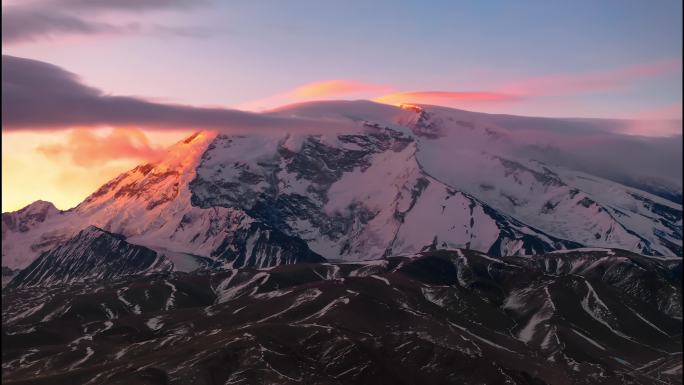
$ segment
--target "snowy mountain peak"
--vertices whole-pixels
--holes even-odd
[[[106,209],[107,215],[117,207],[126,206],[129,211],[132,204],[137,209],[149,210],[172,201],[182,193],[182,185],[186,184],[194,175],[194,169],[199,158],[215,134],[204,132],[198,132],[168,148],[165,156],[157,162],[141,165],[128,172],[124,173],[107,183],[77,206],[75,210],[80,213],[92,215],[102,209]]]
[[[5,213],[2,214],[3,222],[3,233],[6,226],[7,230],[14,230],[22,232],[28,231],[37,224],[43,222],[49,217],[59,214],[61,212],[50,202],[38,200],[15,212]]]
[[[46,201],[42,200],[38,200],[17,211],[29,215],[33,214],[52,212],[58,212],[59,210],[55,207],[53,203]]]
[[[649,255],[682,255],[682,205],[618,182],[607,169],[623,166],[597,156],[596,143],[620,147],[637,140],[593,128],[593,122],[491,115],[431,106],[389,106],[366,102],[321,102],[291,106],[269,113],[280,120],[294,117],[321,125],[318,129],[285,126],[281,132],[256,130],[252,133],[199,132],[171,146],[161,160],[136,167],[102,186],[73,210],[61,213],[41,203],[27,211],[46,212],[21,232],[10,218],[17,213],[3,214],[3,266],[22,269],[39,255],[66,241],[90,225],[127,237],[125,241],[180,258],[207,258],[223,266],[249,264],[263,266],[296,261],[295,254],[315,258],[358,260],[444,248],[474,249],[494,255],[526,255],[580,247],[620,248]],[[589,154],[583,160],[604,171],[596,175],[568,160],[575,152]],[[592,130],[594,142],[580,144],[572,130]],[[647,159],[660,156],[645,146],[641,156]],[[539,148],[554,148],[555,156],[551,159]]]
[[[423,111],[423,109],[421,106],[414,104],[403,103],[398,106],[402,109],[419,113]]]
[[[45,201],[41,200],[38,200],[16,211],[8,213],[3,213],[3,216],[8,215],[17,218],[31,218],[36,221],[41,222],[46,218],[52,215],[58,214],[61,211],[55,207],[55,205],[50,202]]]

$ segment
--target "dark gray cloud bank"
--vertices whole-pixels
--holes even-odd
[[[128,34],[171,35],[189,37],[209,37],[210,32],[198,27],[189,27],[169,26],[137,22],[118,24],[98,20],[97,16],[104,12],[114,12],[138,15],[145,12],[168,10],[183,11],[208,4],[206,1],[174,0],[91,0],[55,0],[21,3],[2,7],[2,44],[16,44],[29,41],[53,38],[64,35]]]
[[[77,75],[51,64],[35,60],[2,55],[2,129],[8,131],[16,130],[65,129],[76,127],[109,126],[121,126],[163,129],[212,129],[235,133],[281,133],[285,132],[320,133],[360,129],[361,125],[353,122],[354,116],[381,121],[394,114],[397,108],[369,102],[322,102],[303,105],[273,113],[256,113],[220,108],[206,108],[153,102],[131,96],[113,96],[81,83]],[[622,126],[627,121],[567,119],[531,118],[470,113],[465,113],[496,121],[498,125],[512,129],[527,137],[545,136],[550,146],[531,145],[518,149],[530,157],[598,175],[649,191],[675,201],[681,201],[682,145],[680,136],[655,138],[624,135],[612,131],[612,126]],[[292,117],[292,111],[296,111],[297,117]]]
[[[206,108],[150,102],[136,97],[107,95],[98,89],[82,84],[76,75],[51,64],[35,60],[11,56],[2,55],[2,130],[41,129],[60,129],[78,126],[95,126],[99,125],[122,126],[140,126],[149,128],[215,129],[236,131],[247,130],[272,129],[281,131],[290,129],[305,130],[333,130],[337,127],[350,127],[336,121],[326,121],[324,127],[321,120],[314,119],[294,118],[218,108]]]

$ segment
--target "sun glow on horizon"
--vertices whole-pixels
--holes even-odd
[[[146,131],[105,128],[92,129],[81,128],[72,130],[49,131],[2,131],[2,212],[16,211],[37,200],[51,201],[57,208],[64,210],[74,207],[103,184],[122,173],[154,158],[159,154],[148,149],[162,149],[190,135],[190,131]],[[141,148],[140,141],[148,142],[148,148],[135,152],[135,148]],[[84,134],[83,130],[89,130],[90,136]],[[124,138],[130,138],[131,142],[126,142]]]

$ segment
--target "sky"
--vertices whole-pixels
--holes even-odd
[[[395,1],[258,0],[243,2],[200,0],[26,0],[2,2],[3,73],[2,78],[2,212],[15,210],[37,199],[51,200],[61,209],[72,207],[100,185],[121,172],[159,156],[161,149],[200,128],[214,128],[226,120],[278,126],[254,113],[297,102],[326,99],[368,99],[383,103],[428,103],[490,113],[559,117],[595,117],[641,119],[680,119],[682,111],[682,2],[673,0],[645,1]],[[657,136],[664,133],[644,131],[633,134]]]

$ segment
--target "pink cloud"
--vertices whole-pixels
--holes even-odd
[[[671,59],[640,65],[625,67],[617,69],[578,74],[557,74],[520,79],[505,83],[491,90],[470,92],[456,91],[430,91],[396,92],[376,97],[374,101],[391,104],[412,103],[437,104],[470,108],[474,107],[480,109],[492,106],[494,102],[515,102],[527,99],[536,99],[534,103],[539,103],[543,97],[584,93],[588,92],[613,91],[625,88],[640,80],[681,72],[682,66],[682,59]]]
[[[681,119],[683,110],[681,102],[656,108],[644,110],[637,112],[633,119],[652,120],[672,120]]]
[[[626,87],[638,80],[674,73],[681,71],[682,65],[681,59],[672,59],[641,65],[627,67],[618,69],[580,74],[559,74],[534,77],[511,82],[500,87],[499,91],[522,95],[537,96],[543,96],[614,90]]]
[[[682,135],[682,120],[630,120],[629,122],[620,132],[625,134],[632,135],[652,137],[668,137]]]
[[[526,78],[506,82],[489,90],[471,91],[433,90],[399,91],[399,87],[383,84],[338,79],[317,81],[297,87],[292,90],[240,105],[238,108],[253,110],[264,110],[300,101],[335,98],[361,97],[370,99],[377,102],[396,105],[402,103],[433,104],[471,108],[488,108],[499,103],[512,103],[534,98],[536,103],[540,103],[543,97],[591,92],[620,90],[640,80],[681,72],[682,63],[681,59],[670,59],[646,64],[580,74],[556,74]]]
[[[479,103],[502,102],[519,100],[520,96],[511,94],[492,92],[475,91],[471,92],[439,91],[415,91],[413,92],[397,92],[388,94],[374,98],[373,100],[378,102],[391,104],[408,103],[415,103],[434,104],[459,102],[468,103]]]
[[[668,136],[682,135],[682,103],[676,103],[670,105],[636,112],[631,119],[623,129],[622,132],[630,135],[669,137]]]

